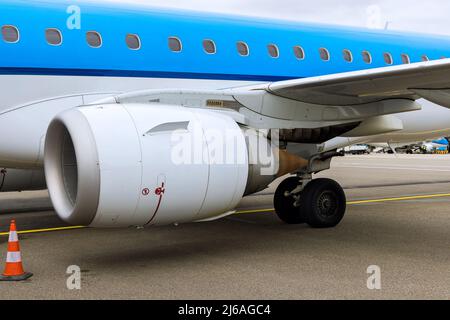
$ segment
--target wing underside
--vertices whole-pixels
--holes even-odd
[[[302,79],[277,82],[265,85],[264,89],[273,94],[282,97],[303,102],[322,105],[339,106],[360,105],[390,99],[408,99],[415,100],[419,98],[424,98],[450,108],[450,59],[441,60],[411,64],[352,72]]]

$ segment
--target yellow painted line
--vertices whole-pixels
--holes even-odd
[[[438,198],[450,197],[450,193],[446,194],[438,194],[426,195],[410,196],[391,198],[374,199],[370,200],[365,200],[353,201],[347,202],[348,205],[369,204],[373,203],[394,202],[413,200],[418,200]],[[63,231],[80,229],[87,228],[82,226],[70,226],[68,227],[62,227],[30,230],[20,231],[19,230],[18,234],[24,234],[43,233],[48,232]],[[245,214],[266,213],[270,213],[275,211],[274,207],[269,209],[259,209],[251,210],[237,211],[236,214]],[[9,232],[0,233],[0,236],[5,236],[9,235]]]
[[[21,234],[28,234],[37,233],[52,232],[59,231],[72,230],[86,228],[82,226],[70,226],[68,227],[61,227],[53,228],[39,229],[31,230],[19,231],[16,233]],[[0,233],[0,236],[5,236],[9,235],[9,232],[2,232],[4,233]]]
[[[387,202],[396,202],[400,201],[417,200],[429,199],[438,198],[450,197],[450,194],[435,194],[431,195],[427,195],[411,196],[392,198],[377,199],[369,200],[365,200],[348,202],[347,204],[351,205],[362,204],[378,203]]]
[[[273,212],[276,210],[273,208],[271,209],[267,209],[253,210],[241,211],[237,211],[236,214],[245,214],[262,213],[266,213]]]
[[[440,194],[424,195],[410,196],[391,198],[386,198],[366,200],[353,201],[347,202],[348,205],[369,204],[373,203],[394,202],[413,200],[418,200],[438,198],[450,197],[450,193],[448,194]],[[264,213],[273,212],[276,210],[273,208],[271,209],[252,210],[244,211],[239,211],[235,213],[237,214],[241,214]]]

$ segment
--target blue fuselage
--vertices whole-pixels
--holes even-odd
[[[394,65],[403,64],[401,54],[407,54],[412,62],[421,62],[424,54],[431,60],[450,57],[450,39],[442,36],[415,35],[386,31],[361,30],[350,28],[324,26],[272,20],[175,11],[138,7],[91,4],[78,4],[80,10],[80,29],[69,29],[67,24],[73,12],[67,10],[71,4],[66,2],[32,1],[0,1],[0,26],[13,25],[20,31],[20,40],[16,43],[0,42],[0,74],[60,75],[105,76],[197,79],[272,81],[306,77],[387,66],[385,52],[392,56]],[[48,45],[44,31],[49,28],[60,29],[63,44],[56,46]],[[98,32],[103,40],[100,48],[93,48],[87,44],[86,35],[90,31]],[[138,35],[142,44],[140,50],[130,50],[125,41],[127,34]],[[169,49],[168,42],[169,37],[177,37],[182,43],[182,52],[174,52]],[[207,54],[202,44],[205,39],[215,41],[216,54]],[[245,42],[249,49],[249,56],[240,56],[236,44],[240,41]],[[279,58],[270,57],[268,50],[268,44],[277,45],[279,52]],[[304,51],[304,59],[300,61],[294,52],[294,46],[300,46]],[[321,59],[319,48],[328,49],[330,57],[329,62]],[[353,56],[353,62],[347,62],[343,56],[343,50],[349,50]],[[373,61],[369,64],[363,60],[363,51],[369,52]]]

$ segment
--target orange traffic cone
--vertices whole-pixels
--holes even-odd
[[[0,277],[0,281],[21,281],[29,278],[34,274],[25,272],[23,268],[22,263],[19,242],[16,227],[15,220],[11,221],[9,236],[7,257],[5,271]]]

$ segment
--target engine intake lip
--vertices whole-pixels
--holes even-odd
[[[87,120],[80,110],[72,109],[59,114],[50,124],[46,135],[44,163],[46,179],[50,196],[54,207],[59,217],[70,224],[87,226],[91,224],[96,215],[99,203],[100,191],[100,170],[97,149],[93,134]]]

